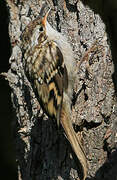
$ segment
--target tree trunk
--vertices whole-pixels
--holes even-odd
[[[9,73],[2,73],[8,81],[12,91],[11,93],[12,101],[16,114],[16,127],[15,125],[16,133],[15,139],[16,145],[16,159],[18,167],[18,180],[48,180],[46,179],[60,180],[76,179],[80,176],[79,165],[69,143],[64,134],[62,127],[57,130],[56,123],[44,114],[34,93],[30,83],[27,79],[22,63],[21,34],[28,23],[36,18],[40,13],[42,7],[46,2],[46,6],[51,7],[51,10],[48,19],[53,28],[60,32],[67,37],[69,42],[73,48],[74,56],[77,66],[77,78],[74,89],[74,95],[72,110],[72,119],[74,130],[78,136],[81,135],[81,141],[84,147],[86,153],[88,164],[88,176],[90,180],[92,176],[96,179],[102,180],[115,180],[117,177],[117,153],[116,149],[117,135],[117,106],[115,90],[116,90],[116,76],[111,76],[116,74],[116,61],[112,61],[112,58],[115,51],[111,51],[110,44],[114,46],[113,39],[109,38],[111,33],[108,19],[104,17],[107,13],[104,8],[104,1],[100,1],[95,4],[91,1],[85,2],[78,0],[61,0],[57,1],[45,0],[7,0],[7,4],[10,16],[9,19],[9,33],[12,51],[12,54],[9,61],[10,65]]]

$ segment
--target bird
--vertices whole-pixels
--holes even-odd
[[[23,54],[23,62],[24,68],[28,78],[31,83],[34,90],[36,92],[37,98],[42,108],[47,115],[52,118],[56,120],[58,128],[61,124],[65,132],[65,134],[72,147],[72,148],[81,164],[83,172],[83,180],[87,177],[88,166],[87,165],[87,160],[82,146],[80,140],[75,133],[72,125],[71,116],[72,114],[71,109],[73,93],[73,88],[75,81],[76,75],[75,70],[76,66],[71,46],[63,35],[52,27],[47,20],[50,9],[43,18],[39,16],[28,24],[24,30],[22,34]]]

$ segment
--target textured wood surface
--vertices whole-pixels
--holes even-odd
[[[44,3],[46,2],[48,6],[52,8],[48,18],[48,20],[53,27],[67,37],[73,49],[75,61],[77,62],[77,78],[74,89],[75,95],[73,100],[72,113],[72,118],[74,129],[79,137],[81,135],[81,140],[85,150],[89,166],[88,174],[88,179],[111,180],[109,179],[115,180],[117,176],[116,170],[117,166],[117,154],[116,150],[117,136],[117,106],[115,89],[116,91],[116,54],[114,49],[116,40],[111,39],[113,33],[109,30],[114,27],[114,17],[111,21],[113,26],[110,26],[109,15],[101,1],[95,4],[91,1],[87,2],[88,1],[65,0],[56,1],[36,0],[31,1],[29,0],[7,0],[7,5],[10,13],[9,20],[9,33],[12,50],[12,54],[9,61],[10,67],[8,73],[4,75],[9,82],[12,92],[11,94],[13,106],[16,113],[16,133],[15,137],[17,154],[18,174],[19,180],[50,180],[61,180],[76,179],[81,176],[82,172],[70,145],[64,135],[64,132],[62,128],[58,130],[54,121],[48,118],[42,111],[30,84],[27,79],[24,71],[22,63],[21,34],[27,24],[38,16]],[[106,6],[112,8],[108,1]]]

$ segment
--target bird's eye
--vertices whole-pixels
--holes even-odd
[[[42,32],[43,31],[43,27],[42,26],[38,29]]]

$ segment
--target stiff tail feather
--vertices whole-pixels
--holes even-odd
[[[78,138],[75,133],[71,122],[70,115],[68,113],[67,109],[66,109],[64,104],[62,105],[61,114],[61,122],[62,126],[64,129],[66,135],[76,155],[80,162],[83,169],[83,179],[81,180],[85,180],[87,176],[87,162],[85,154],[79,139]]]

